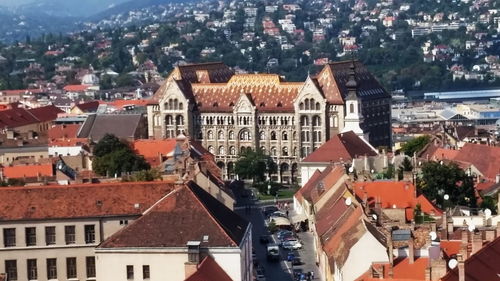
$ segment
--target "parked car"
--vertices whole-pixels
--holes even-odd
[[[291,262],[293,266],[301,265],[303,264],[300,257],[294,257]]]
[[[264,276],[264,271],[263,267],[259,267],[256,269],[255,276],[255,280],[258,281],[266,281],[265,274]]]
[[[286,236],[291,235],[293,235],[293,232],[288,230],[282,230],[277,232],[277,237],[280,241],[281,240]]]
[[[285,213],[281,211],[277,211],[273,212],[270,216],[271,217],[280,217],[287,218],[287,217],[286,213]]]
[[[267,206],[262,208],[262,211],[265,217],[267,217],[271,214],[279,210],[276,206]]]
[[[259,241],[260,239],[260,243],[265,244],[267,244],[271,242],[272,240],[270,235],[261,235]]]
[[[292,240],[287,240],[283,242],[282,242],[281,246],[285,249],[294,250],[303,248],[302,247],[302,245],[298,240],[294,239]]]

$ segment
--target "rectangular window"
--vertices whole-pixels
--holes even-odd
[[[84,229],[85,231],[85,243],[88,244],[95,243],[95,226],[93,225],[85,225]]]
[[[46,245],[52,245],[56,244],[56,235],[55,226],[47,226],[49,227],[45,227],[45,233]]]
[[[28,259],[27,262],[27,270],[28,280],[37,280],[37,260],[35,259]]]
[[[17,277],[17,261],[15,260],[6,260],[5,263],[5,270],[7,274],[8,280],[13,281],[18,280]]]
[[[133,265],[127,265],[126,268],[127,279],[134,279],[134,270]]]
[[[57,279],[57,263],[55,258],[50,258],[52,259],[47,259],[46,264],[47,262],[47,279]]]
[[[4,242],[4,246],[7,247],[15,247],[16,245],[16,229],[14,228],[5,228],[4,230],[3,228]]]
[[[72,258],[67,258],[66,260],[67,278],[69,279],[78,277],[77,276],[77,271],[76,258],[74,257],[70,257]]]
[[[96,276],[95,261],[95,257],[86,257],[86,268],[87,278],[95,278]]]
[[[26,229],[25,227],[26,241],[26,246],[35,246],[36,244],[36,228],[34,227],[27,227]]]
[[[143,279],[149,279],[150,277],[150,269],[149,265],[143,265]]]
[[[75,226],[73,225],[69,226],[65,226],[65,238],[66,244],[74,244],[75,242]]]

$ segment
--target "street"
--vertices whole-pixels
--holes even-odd
[[[260,203],[247,196],[240,196],[244,193],[242,188],[233,189],[237,202],[235,209],[237,213],[251,222],[253,226],[253,244],[258,260],[258,264],[264,268],[264,273],[267,281],[293,281],[293,268],[300,269],[306,273],[314,270],[315,280],[319,280],[318,270],[315,262],[315,258],[312,233],[298,233],[298,236],[304,245],[302,249],[296,251],[299,255],[303,263],[302,265],[292,267],[291,262],[286,261],[288,250],[280,249],[281,258],[279,262],[267,261],[267,245],[260,242],[260,237],[269,233],[265,224],[265,219],[260,207],[274,205],[274,202]],[[275,242],[280,243],[275,235],[271,236]],[[292,206],[292,204],[287,205]]]

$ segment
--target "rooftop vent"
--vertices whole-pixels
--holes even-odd
[[[104,203],[100,200],[97,200],[96,202],[96,206],[102,206],[103,204]]]
[[[140,204],[139,203],[135,203],[134,206],[135,209],[139,209],[140,208]]]

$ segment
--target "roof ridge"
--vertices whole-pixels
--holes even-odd
[[[189,191],[201,205],[205,211],[214,222],[216,223],[217,227],[221,229],[223,233],[227,238],[235,244],[233,245],[239,246],[239,243],[237,242],[229,235],[224,227],[222,227],[222,223],[212,214],[201,200],[197,195],[191,188],[192,188],[191,185],[187,185],[187,183],[185,186]],[[213,196],[211,195],[209,194],[209,196]],[[214,198],[214,199],[218,201],[218,200]]]

